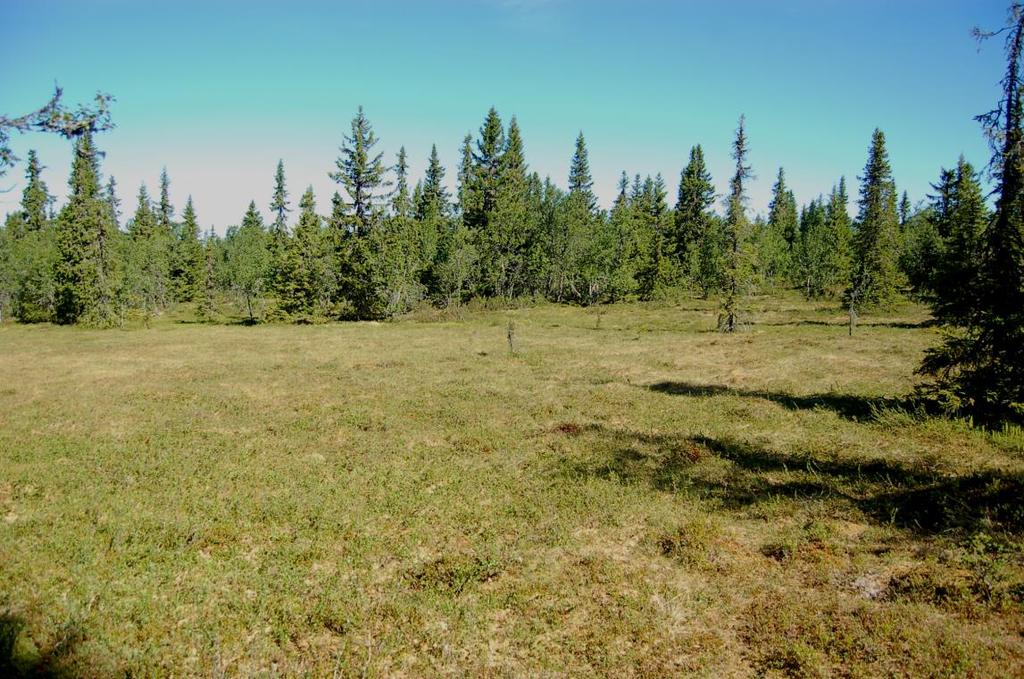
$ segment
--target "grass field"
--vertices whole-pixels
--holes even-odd
[[[1022,566],[1024,437],[1018,430],[988,434],[960,422],[920,417],[901,408],[923,349],[937,340],[923,307],[907,306],[888,316],[867,316],[851,339],[838,309],[789,299],[755,299],[752,327],[734,337],[715,333],[715,307],[699,300],[661,306],[621,305],[598,310],[548,306],[512,311],[468,311],[458,320],[415,318],[380,324],[213,326],[165,321],[148,330],[106,331],[7,324],[0,332],[0,674],[114,675],[576,676],[1021,676],[1024,672],[1024,570]],[[515,325],[515,355],[505,337],[510,319]]]

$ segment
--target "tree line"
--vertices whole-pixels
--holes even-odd
[[[882,130],[873,131],[859,185],[856,219],[851,219],[846,179],[839,176],[830,192],[800,206],[779,167],[767,216],[751,217],[747,201],[749,139],[741,116],[731,152],[735,165],[721,206],[700,145],[692,147],[671,206],[664,177],[622,174],[612,208],[601,210],[594,192],[585,137],[579,133],[570,161],[566,189],[528,169],[521,130],[514,116],[505,125],[496,109],[489,110],[476,136],[467,133],[460,148],[456,195],[449,194],[436,145],[432,148],[424,177],[411,186],[405,149],[389,164],[376,148],[379,141],[362,108],[357,111],[330,176],[339,186],[323,211],[308,187],[294,208],[282,162],[277,165],[268,222],[254,201],[223,237],[201,230],[191,197],[178,217],[169,197],[170,180],[165,169],[155,200],[142,185],[125,223],[114,178],[102,181],[96,135],[110,127],[105,95],[98,95],[98,109],[67,112],[56,100],[28,117],[0,120],[0,173],[14,161],[7,146],[7,129],[56,131],[74,141],[69,197],[59,211],[41,177],[40,159],[30,151],[20,209],[8,214],[0,233],[0,311],[21,321],[116,326],[137,315],[147,320],[179,304],[191,304],[201,319],[218,320],[229,297],[250,323],[270,319],[312,322],[334,319],[384,319],[428,303],[447,308],[477,297],[510,303],[523,298],[587,305],[630,299],[651,300],[682,290],[720,300],[719,329],[732,332],[745,325],[745,300],[751,293],[794,288],[808,299],[832,299],[849,309],[852,324],[857,309],[889,308],[906,294],[929,301],[945,333],[942,344],[929,352],[920,370],[931,378],[920,393],[949,410],[987,421],[1024,420],[1024,147],[1021,56],[1024,45],[1024,5],[1012,3],[1008,24],[992,35],[1005,35],[1007,62],[1002,99],[993,111],[980,117],[994,149],[988,168],[995,181],[995,211],[989,209],[978,170],[963,157],[939,172],[932,194],[915,206],[897,191]]]
[[[737,166],[721,211],[701,145],[692,147],[672,205],[664,177],[622,174],[612,208],[601,210],[594,190],[584,134],[575,139],[566,189],[528,169],[521,130],[514,116],[505,126],[497,110],[489,110],[475,138],[468,134],[461,145],[455,196],[446,189],[446,170],[434,145],[423,178],[411,186],[405,148],[386,164],[372,125],[360,107],[330,175],[340,186],[322,211],[310,187],[293,203],[282,162],[277,164],[267,220],[255,201],[223,236],[202,232],[191,197],[179,215],[169,199],[170,178],[164,170],[156,198],[142,185],[126,216],[113,177],[103,181],[94,131],[75,136],[68,200],[58,211],[41,175],[40,159],[29,151],[21,207],[8,215],[0,235],[0,308],[21,321],[120,325],[133,316],[152,318],[176,304],[194,304],[199,316],[214,320],[230,295],[250,323],[266,318],[302,321],[387,318],[426,303],[447,307],[478,297],[512,301],[527,297],[587,305],[630,299],[651,300],[685,289],[706,297],[723,296],[723,329],[742,324],[743,299],[752,292],[794,287],[810,298],[838,298],[859,285],[865,305],[889,305],[904,291],[930,292],[937,285],[931,249],[944,247],[939,205],[899,218],[883,133],[875,131],[862,183],[859,220],[849,219],[846,182],[840,177],[831,192],[799,208],[780,167],[767,217],[750,218],[746,199],[748,139],[741,119],[733,151]]]

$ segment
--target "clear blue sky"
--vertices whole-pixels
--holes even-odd
[[[335,187],[327,177],[357,104],[365,106],[389,162],[403,143],[409,152],[414,177],[421,174],[431,143],[437,143],[452,185],[463,134],[477,130],[489,106],[520,120],[530,167],[564,185],[575,136],[581,128],[587,137],[595,183],[603,204],[609,205],[620,172],[666,175],[671,201],[691,144],[703,143],[719,191],[724,190],[729,170],[729,146],[739,114],[747,116],[756,181],[751,185],[751,207],[764,212],[777,168],[783,165],[801,204],[826,191],[843,174],[855,189],[874,126],[886,131],[896,182],[917,203],[940,172],[962,153],[981,166],[989,155],[973,116],[993,106],[1001,70],[1001,45],[993,42],[979,50],[969,29],[1001,25],[1005,0],[739,0],[732,2],[626,0],[359,0],[313,3],[243,1],[4,0],[0,7],[4,36],[0,44],[0,112],[17,115],[43,103],[57,80],[71,102],[87,99],[98,88],[116,95],[115,130],[102,135],[103,171],[118,178],[126,214],[132,210],[140,181],[154,190],[162,166],[168,166],[177,211],[192,193],[203,227],[238,223],[251,197],[266,213],[276,161],[284,159],[293,204],[306,185],[313,184],[323,213]],[[15,152],[39,149],[50,188],[63,197],[70,155],[65,142],[37,134],[14,137]],[[21,193],[21,165],[1,180],[0,214],[12,210]]]

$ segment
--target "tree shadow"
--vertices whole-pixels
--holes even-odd
[[[569,473],[645,484],[659,491],[690,494],[711,501],[728,510],[742,511],[780,499],[835,505],[859,511],[865,518],[877,524],[893,525],[913,532],[932,535],[952,531],[973,532],[981,528],[1024,533],[1024,513],[1018,509],[1019,499],[1024,493],[1024,475],[994,470],[956,476],[919,466],[911,466],[884,459],[828,458],[807,452],[784,453],[734,439],[645,433],[594,425],[582,429],[579,435],[594,438],[591,449],[600,453],[595,459],[569,466]]]
[[[857,321],[856,328],[868,328],[873,327],[899,329],[924,329],[938,326],[938,322],[934,318],[918,322],[894,321]],[[772,327],[805,326],[821,326],[848,329],[848,321],[834,321],[802,319],[793,321],[765,322],[758,322],[757,325]]]
[[[647,386],[649,390],[666,394],[697,397],[708,397],[726,395],[764,399],[778,404],[791,410],[818,409],[830,410],[847,419],[858,421],[867,421],[875,419],[880,412],[886,410],[914,411],[919,404],[911,397],[871,397],[840,393],[829,393],[798,396],[792,394],[736,388],[722,385],[705,385],[676,381],[666,381]]]
[[[24,619],[9,613],[0,613],[0,676],[15,679],[27,678],[46,679],[70,679],[79,675],[68,668],[68,661],[78,645],[84,638],[84,632],[76,625],[68,625],[63,628],[59,637],[48,646],[31,653],[26,652],[16,643],[25,626]]]

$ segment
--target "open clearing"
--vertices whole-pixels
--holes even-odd
[[[0,330],[0,649],[17,632],[10,671],[82,675],[602,675],[1019,676],[1024,670],[1021,474],[1024,437],[1018,432],[987,434],[959,422],[915,417],[899,410],[923,350],[938,339],[923,307],[905,306],[892,315],[866,317],[852,339],[835,307],[787,299],[757,298],[750,331],[729,336],[713,332],[717,312],[709,302],[468,312],[459,320],[408,319],[382,324],[211,326],[166,321],[149,330],[111,331],[5,324]],[[505,328],[514,318],[517,354],[510,355]]]

